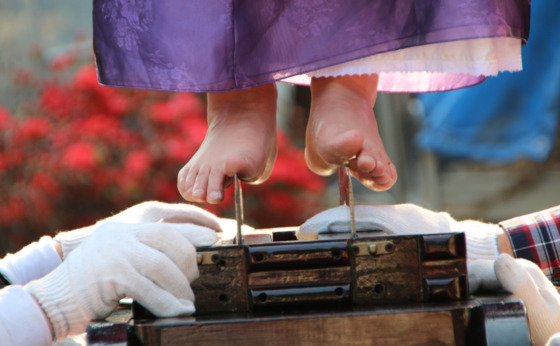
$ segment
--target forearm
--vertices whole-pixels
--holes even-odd
[[[508,254],[512,256],[513,257],[514,255],[512,245],[509,239],[509,238],[504,230],[500,228],[500,229],[497,234],[497,241],[498,249],[500,254]]]
[[[498,245],[501,241],[501,247],[500,252],[512,254],[513,257],[526,259],[538,265],[546,275],[550,278],[560,269],[560,205],[549,209],[521,216],[500,222],[500,225],[503,231],[499,236]]]

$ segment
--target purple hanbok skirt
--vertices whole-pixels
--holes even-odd
[[[418,92],[451,90],[476,84],[501,71],[515,71],[521,69],[521,45],[527,42],[529,32],[530,0],[253,0],[93,0],[94,48],[100,83],[109,86],[192,92],[216,92],[242,89],[277,81],[308,84],[311,77],[338,76],[348,74],[378,73],[380,77],[378,90],[382,92]]]

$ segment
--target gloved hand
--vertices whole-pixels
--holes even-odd
[[[552,336],[556,333],[560,332],[560,295],[554,285],[547,278],[542,271],[535,263],[522,259],[514,259],[510,256],[506,254],[502,254],[496,259],[494,267],[496,276],[502,287],[520,299],[524,302],[528,312],[529,323],[534,345],[545,345],[548,341],[557,343],[560,342],[560,335]]]
[[[557,333],[550,337],[546,344],[548,346],[560,346],[560,333]]]
[[[500,291],[502,287],[497,278],[495,273],[494,266],[495,260],[486,260],[481,260],[470,261],[468,264],[468,279],[469,291],[471,294],[477,292],[495,292]]]
[[[61,263],[61,258],[53,245],[53,239],[48,236],[44,236],[37,242],[33,242],[14,254],[7,254],[0,262],[0,273],[13,285],[24,285],[33,280],[38,279],[49,273]]]
[[[140,223],[145,222],[156,222],[161,221],[167,223],[185,223],[203,226],[212,229],[217,232],[221,232],[221,228],[218,218],[214,215],[196,206],[187,204],[170,204],[154,201],[149,201],[134,206],[127,209],[116,215],[100,221],[93,225],[76,230],[58,233],[53,239],[61,244],[63,259],[74,249],[80,245],[83,241],[105,223],[110,222]]]
[[[356,230],[378,231],[393,235],[425,234],[455,232],[464,232],[467,244],[467,260],[486,259],[495,259],[498,255],[498,249],[496,241],[496,235],[500,226],[470,220],[458,222],[445,212],[436,212],[411,204],[403,204],[399,205],[355,205]],[[299,240],[316,239],[319,233],[350,232],[350,214],[348,206],[340,206],[317,214],[302,224],[297,234]]]
[[[194,296],[189,284],[199,276],[196,259],[196,250],[193,245],[211,245],[218,239],[213,229],[190,224],[173,225],[162,223],[140,223],[136,224],[105,222],[87,239],[79,247],[72,251],[57,269],[41,279],[30,282],[25,287],[37,300],[51,322],[57,339],[84,332],[89,322],[94,319],[104,318],[116,308],[121,298],[128,297],[133,298],[160,318],[194,313]]]

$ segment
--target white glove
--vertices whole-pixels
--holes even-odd
[[[445,212],[436,212],[411,204],[402,204],[400,205],[359,205],[355,206],[356,231],[366,230],[373,231],[377,230],[386,234],[401,235],[428,234],[454,232],[464,232],[467,244],[467,260],[486,259],[495,259],[498,255],[498,250],[496,236],[500,226],[470,220],[458,222]],[[350,214],[348,206],[340,206],[317,214],[302,224],[297,234],[299,240],[316,239],[319,233],[327,233],[350,232]]]
[[[68,335],[83,333],[91,320],[105,317],[117,307],[119,300],[125,297],[133,298],[157,316],[168,317],[194,313],[194,296],[189,284],[199,276],[196,259],[196,250],[193,245],[211,245],[218,237],[212,229],[190,224],[185,225],[157,223],[139,223],[135,224],[107,222],[100,226],[82,245],[71,252],[59,267],[43,278],[29,283],[25,287],[37,300],[51,322],[57,339],[62,339]]]
[[[469,290],[471,294],[478,291],[483,292],[495,292],[500,291],[502,287],[497,278],[495,273],[494,266],[494,260],[475,260],[473,261],[469,261],[468,266],[468,280]]]
[[[52,238],[48,236],[44,236],[37,242],[33,242],[14,254],[9,254],[0,261],[0,271],[5,278],[13,285],[24,285],[33,280],[38,279],[49,273],[61,263],[61,259],[54,247]]]
[[[167,223],[185,223],[199,225],[221,232],[221,229],[218,218],[214,215],[196,206],[187,204],[170,204],[154,201],[149,201],[134,206],[127,209],[116,215],[100,221],[93,225],[76,230],[59,233],[53,239],[61,243],[63,258],[65,258],[71,251],[77,247],[89,236],[105,223],[110,222],[140,223],[145,222],[156,222],[161,221]]]
[[[556,333],[560,332],[560,295],[555,287],[547,278],[542,271],[535,263],[522,259],[514,259],[510,256],[506,254],[501,254],[495,262],[495,273],[502,287],[523,301],[527,309],[531,334],[535,345],[545,345],[550,338],[555,342],[560,342],[560,335],[551,338]]]
[[[557,333],[550,337],[546,344],[548,346],[560,346],[560,333]]]

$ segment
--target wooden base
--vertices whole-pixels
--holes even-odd
[[[122,322],[92,324],[88,330],[88,344],[102,343],[108,345],[302,345],[328,344],[343,345],[531,345],[526,313],[523,303],[509,295],[508,296],[479,297],[457,302],[394,306],[326,310],[299,308],[295,310],[282,310],[239,314],[207,315],[194,317],[138,321],[121,317]],[[114,334],[114,342],[110,341],[108,336]]]

